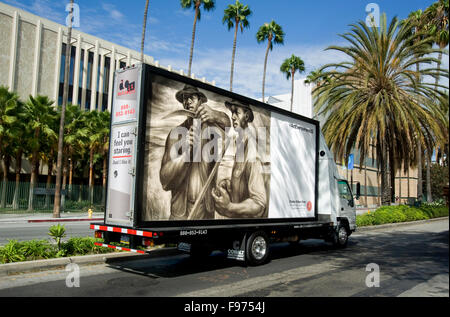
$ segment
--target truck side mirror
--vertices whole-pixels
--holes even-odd
[[[358,200],[360,198],[361,194],[361,186],[359,182],[356,184],[356,197],[354,198]]]

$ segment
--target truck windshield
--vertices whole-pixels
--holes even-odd
[[[339,180],[338,183],[339,196],[344,199],[348,200],[349,201],[353,200],[352,193],[346,180]]]

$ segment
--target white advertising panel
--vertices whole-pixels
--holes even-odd
[[[130,215],[134,182],[134,176],[135,144],[136,140],[135,131],[135,126],[131,125],[126,125],[122,126],[113,126],[111,133],[111,148],[108,179],[109,185],[107,211],[107,218],[126,221],[129,220]]]
[[[142,65],[137,65],[124,70],[120,70],[115,73],[115,87],[113,101],[113,106],[111,111],[112,121],[110,139],[108,176],[108,187],[106,209],[106,223],[113,224],[131,224],[133,220],[134,206],[134,191],[136,179],[136,153],[138,137],[137,136],[141,90],[142,70]]]
[[[115,95],[112,114],[112,125],[116,124],[136,120],[139,106],[142,66],[139,65],[138,67],[132,68],[125,71],[116,73],[115,84]]]
[[[313,218],[315,210],[315,194],[316,154],[316,126],[278,113],[272,112],[271,121],[271,183],[269,213],[269,218]]]

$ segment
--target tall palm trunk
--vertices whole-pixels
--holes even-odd
[[[265,55],[264,69],[263,74],[262,92],[262,102],[266,102],[264,101],[265,97],[265,85],[266,73],[268,56],[271,45],[272,37],[272,35],[270,35],[268,39],[268,44]]]
[[[295,70],[296,69],[292,68],[291,73],[292,79],[291,96],[291,101],[290,110],[292,113],[293,109],[293,105],[294,91],[294,80]]]
[[[22,161],[22,156],[23,150],[19,149],[16,155],[15,164],[15,175],[16,173],[15,182],[15,186],[13,200],[12,208],[15,209],[19,209],[19,203],[18,205],[19,196],[18,198],[19,192],[20,180],[20,176]]]
[[[68,160],[65,160],[63,164],[63,169],[62,186],[62,190],[65,192],[66,188],[67,181],[68,165]],[[66,194],[64,193],[64,194],[61,195],[61,208],[62,212],[64,210]]]
[[[234,73],[235,56],[236,48],[237,36],[239,24],[239,20],[237,18],[236,21],[236,25],[235,29],[233,46],[232,57],[231,67],[230,82],[230,91],[232,92],[233,79]]]
[[[5,208],[6,206],[6,189],[8,181],[8,174],[10,163],[10,156],[7,154],[6,153],[2,161],[3,168],[4,174],[3,172],[3,177],[2,184],[3,182],[2,190],[0,206],[0,208]]]
[[[407,191],[408,203],[409,205],[410,193],[410,167],[408,164],[407,175]]]
[[[431,156],[432,154],[430,150],[427,150],[426,157],[426,182],[427,198],[427,202],[432,202],[431,180]]]
[[[417,136],[418,147],[417,148],[418,168],[418,174],[417,193],[417,200],[422,201],[423,189],[422,167],[422,147],[421,143],[420,136]],[[417,63],[416,66],[416,70],[417,74],[420,74],[419,63]]]
[[[144,63],[144,53],[145,37],[147,21],[148,9],[149,4],[149,0],[146,0],[146,3],[144,13],[143,28],[142,32],[141,47],[141,62]]]
[[[422,169],[422,147],[419,139],[418,142],[417,152],[418,162],[418,168],[417,166],[418,171],[418,175],[417,192],[417,200],[422,201],[423,189]]]
[[[94,158],[94,149],[93,147],[90,151],[89,168],[89,201],[92,206],[93,203],[93,180]]]
[[[191,76],[192,63],[194,47],[195,38],[196,28],[197,21],[199,12],[199,7],[200,3],[198,1],[195,5],[195,14],[193,27],[191,44],[189,60],[188,72],[188,76]]]
[[[37,178],[38,166],[38,155],[37,151],[34,151],[32,158],[31,175],[29,193],[28,206],[27,211],[31,212],[32,210],[33,212],[34,194],[34,190]]]
[[[69,92],[69,74],[70,70],[71,50],[72,21],[73,7],[73,0],[71,0],[70,18],[69,20],[68,33],[65,56],[65,70],[64,77],[63,98],[62,102],[60,123],[59,130],[58,144],[57,167],[57,171],[55,189],[55,194],[53,214],[53,218],[60,218],[61,190],[61,182],[63,163],[63,147],[65,115],[66,106]]]
[[[381,190],[382,188],[381,203],[383,205],[389,205],[390,201],[390,190],[389,186],[388,167],[388,158],[387,147],[385,142],[383,139],[381,146],[382,157],[381,158]]]
[[[53,150],[51,150],[51,153],[48,162],[48,168],[47,179],[46,188],[47,190],[50,189],[51,181],[52,177],[53,163]],[[50,208],[50,197],[51,197],[47,192],[45,202],[45,208],[48,209]]]
[[[395,178],[396,170],[394,154],[392,147],[388,146],[389,167],[390,185],[389,183],[390,193],[390,203],[395,202],[396,193],[395,186]]]

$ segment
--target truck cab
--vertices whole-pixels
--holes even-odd
[[[333,156],[326,143],[324,136],[320,132],[319,173],[319,193],[318,206],[319,220],[332,222],[334,229],[330,240],[339,246],[346,246],[348,238],[356,229],[356,207],[355,198],[359,200],[359,185],[356,186],[357,190],[356,195],[353,195],[350,185],[339,173]]]

